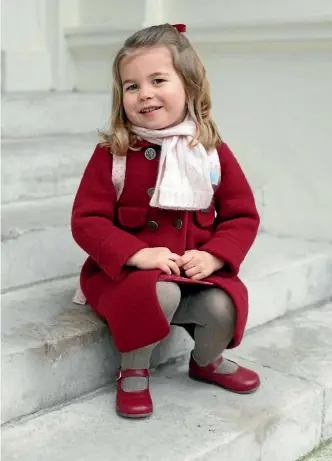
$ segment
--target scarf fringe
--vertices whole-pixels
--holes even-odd
[[[206,190],[194,190],[196,191],[188,190],[186,191],[182,189],[181,190],[177,190],[173,188],[162,187],[156,200],[151,200],[150,204],[152,207],[156,207],[164,209],[169,209],[184,210],[193,211],[199,209],[206,209],[210,206],[213,196],[213,190],[211,186],[211,191],[208,195]]]

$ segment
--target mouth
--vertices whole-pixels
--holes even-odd
[[[141,114],[146,114],[157,111],[158,110],[162,108],[162,106],[150,106],[152,107],[145,108],[140,111]]]

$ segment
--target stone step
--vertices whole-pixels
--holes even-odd
[[[321,307],[305,309],[301,311],[274,321],[249,332],[242,343],[237,349],[228,352],[228,357],[237,360],[243,359],[291,376],[295,376],[320,387],[324,391],[322,396],[323,402],[322,424],[320,428],[320,437],[323,442],[332,438],[332,315],[332,301]],[[311,417],[308,412],[307,419]]]
[[[111,98],[109,90],[104,92],[97,92],[81,93],[77,92],[49,93],[9,93],[2,95],[2,136],[18,138],[22,137],[39,136],[57,134],[76,134],[87,133],[99,129],[103,129],[108,123],[111,112]]]
[[[118,357],[105,324],[95,316],[88,306],[79,306],[72,304],[71,299],[77,283],[77,276],[5,293],[2,297],[2,370],[4,379],[2,383],[3,399],[2,417],[5,422],[72,399],[108,383],[112,378],[118,362]],[[260,234],[242,269],[242,278],[248,286],[251,303],[248,328],[254,327],[301,308],[324,301],[332,296],[332,246],[276,237]],[[182,329],[174,327],[170,336],[154,353],[153,364],[157,365],[187,352],[192,346],[191,340]],[[63,254],[57,247],[58,254]]]
[[[20,202],[4,205],[2,209],[2,241],[1,245],[2,251],[2,287],[3,291],[49,279],[71,275],[78,273],[85,257],[84,252],[75,244],[70,231],[70,222],[71,210],[74,198],[73,196],[65,196],[29,202]]]
[[[314,449],[330,432],[332,425],[331,398],[332,369],[330,359],[332,352],[332,305],[297,312],[254,331],[248,333],[241,347],[229,355],[237,358],[241,357],[240,363],[259,372],[262,383],[261,387],[256,393],[249,395],[232,394],[222,389],[190,380],[187,375],[187,360],[161,368],[152,374],[151,389],[154,402],[154,415],[148,420],[128,420],[117,417],[114,411],[115,395],[114,386],[43,414],[4,427],[2,434],[2,448],[5,461],[35,461],[41,459],[56,461],[67,459],[74,461],[103,461],[108,458],[114,461],[134,461],[140,459],[147,461],[215,461],[223,459],[230,461],[294,461]]]
[[[61,196],[75,193],[86,164],[99,140],[97,134],[79,134],[75,136],[55,136],[14,139],[3,139],[2,144],[2,204],[21,200],[39,199],[44,197]]]

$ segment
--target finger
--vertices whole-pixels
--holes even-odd
[[[201,273],[201,268],[197,266],[194,267],[185,272],[186,276],[190,278],[191,278],[196,275],[200,273]]]
[[[190,252],[188,252],[184,254],[181,258],[182,266],[183,266],[193,259],[194,255]]]
[[[185,271],[186,271],[196,266],[197,266],[197,262],[193,259],[192,260],[187,263],[188,264],[183,265],[182,269]]]
[[[180,258],[176,260],[176,264],[177,262],[178,267],[182,269],[183,265],[183,261],[181,256]]]
[[[201,280],[205,278],[205,274],[201,272],[199,272],[199,273],[192,277],[190,278],[193,280]]]
[[[181,262],[181,258],[178,254],[174,253],[172,253],[166,257],[168,257],[168,259],[169,259],[176,262],[178,264],[182,263]]]
[[[172,275],[170,274],[172,273],[170,268],[167,264],[163,263],[165,264],[160,264],[159,269],[161,270],[168,275]]]
[[[173,271],[172,272],[179,276],[180,276],[180,270],[178,266],[175,261],[169,260],[168,263],[169,268]]]

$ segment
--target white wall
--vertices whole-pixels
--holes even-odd
[[[221,56],[207,56],[206,63],[213,93],[214,114],[221,133],[237,154],[255,189],[261,191],[264,204],[263,211],[263,226],[267,231],[282,234],[300,235],[307,238],[324,238],[332,240],[332,133],[331,129],[332,113],[332,65],[331,52],[314,52],[295,51],[288,53],[262,52],[258,54],[253,52],[239,53],[225,53]]]
[[[2,27],[3,81],[2,86],[5,92],[46,91],[61,89],[62,81],[68,73],[68,69],[65,69],[62,60],[66,60],[66,67],[70,67],[71,63],[67,59],[67,48],[63,42],[63,28],[66,27],[79,25],[79,0],[9,0],[2,0],[2,11],[1,15]]]
[[[171,23],[189,23],[193,25],[201,24],[205,25],[210,24],[220,24],[230,22],[238,22],[288,20],[302,20],[306,18],[313,20],[317,16],[332,14],[332,2],[329,0],[225,0],[209,0],[205,2],[201,0],[187,0],[183,1],[171,0],[165,0],[164,5],[164,14],[165,20]]]
[[[46,20],[45,22],[47,4],[41,0],[31,0],[27,2],[23,0],[2,1],[2,45],[4,62],[3,63],[5,70],[3,74],[4,78],[3,87],[7,90],[15,89],[19,91],[27,89],[36,90],[34,89],[48,90],[52,85],[51,56],[46,46],[48,30]]]
[[[80,5],[80,10],[81,26],[107,26],[109,25],[117,29],[124,27],[140,28],[144,21],[145,9],[145,4],[144,0],[127,0],[123,2],[118,0],[81,0]]]

